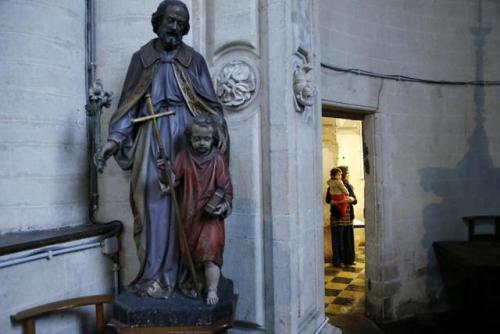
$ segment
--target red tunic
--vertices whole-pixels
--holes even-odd
[[[347,203],[343,203],[341,204],[335,204],[335,205],[338,209],[342,217],[346,216],[347,208],[350,205]],[[333,194],[332,196],[331,194],[331,199],[335,201],[342,201],[348,198],[347,197],[345,194]]]
[[[173,167],[178,187],[179,200],[182,220],[191,255],[195,264],[211,261],[222,267],[222,256],[224,245],[224,222],[222,217],[212,216],[204,211],[206,205],[217,189],[225,191],[225,199],[230,205],[232,200],[232,186],[227,163],[221,154],[215,149],[205,157],[198,157],[194,155],[188,149],[181,152],[176,156]],[[180,247],[182,255],[186,250],[180,242]]]

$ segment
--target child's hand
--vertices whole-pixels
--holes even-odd
[[[223,216],[226,211],[227,211],[228,207],[228,206],[227,202],[223,201],[222,203],[218,204],[212,213],[213,216]]]
[[[166,164],[166,163],[165,159],[161,158],[162,157],[158,157],[156,158],[156,162],[157,168],[161,171],[163,171],[166,167],[165,168]]]
[[[161,183],[168,186],[169,182],[168,181],[168,176],[166,175],[169,171],[170,173],[170,177],[173,184],[175,184],[175,175],[171,170],[167,171],[166,172],[167,167],[167,163],[166,160],[160,157],[156,157],[156,163],[158,171],[158,176]]]
[[[164,195],[169,193],[170,191],[170,187],[161,181],[159,181],[160,190],[161,194],[163,194]]]

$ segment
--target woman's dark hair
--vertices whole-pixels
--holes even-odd
[[[183,8],[187,15],[187,20],[186,25],[182,34],[185,35],[189,32],[190,28],[189,21],[189,12],[187,7],[182,1],[176,0],[163,0],[159,5],[156,11],[152,14],[151,21],[153,28],[154,33],[158,35],[158,30],[166,11],[168,7],[173,6],[179,6]]]
[[[189,140],[191,137],[193,130],[194,125],[201,127],[209,127],[213,129],[213,131],[214,143],[218,143],[219,139],[217,128],[217,125],[215,121],[211,116],[203,114],[196,116],[186,127],[184,131],[184,133],[185,137]]]
[[[338,167],[342,172],[342,178],[346,177],[344,176],[348,174],[349,174],[348,167],[349,166],[338,166]]]
[[[341,170],[342,172],[342,174],[348,174],[349,172],[349,167],[345,166],[338,166],[337,168]]]
[[[333,176],[339,174],[337,173],[342,173],[342,170],[339,168],[332,168],[330,172],[330,176]]]

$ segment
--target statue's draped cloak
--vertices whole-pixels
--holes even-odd
[[[208,113],[215,116],[221,126],[218,130],[222,139],[219,148],[222,153],[226,153],[229,143],[221,106],[217,100],[206,64],[202,56],[185,44],[181,44],[175,51],[168,53],[157,48],[158,39],[154,39],[133,55],[124,84],[119,104],[110,121],[109,139],[119,143],[119,150],[114,157],[123,170],[131,169],[130,194],[131,207],[134,217],[134,236],[141,265],[141,269],[136,279],[157,279],[166,285],[175,285],[178,279],[179,253],[175,213],[171,204],[170,197],[161,193],[155,160],[157,156],[158,146],[153,135],[151,120],[133,125],[132,118],[148,115],[143,98],[146,93],[150,93],[156,113],[174,109],[176,115],[159,118],[158,123],[168,159],[173,161],[177,153],[186,147],[183,132],[188,122],[195,116],[201,113]]]
[[[222,217],[210,215],[203,210],[218,188],[224,192],[224,200],[230,205],[232,200],[233,192],[228,166],[222,155],[213,149],[207,156],[200,157],[190,154],[189,148],[177,154],[174,164],[174,170],[179,189],[183,195],[181,203],[181,215],[190,253],[195,264],[200,265],[204,262],[211,261],[222,267],[225,234],[224,229],[224,222]],[[181,247],[182,255],[186,251]]]

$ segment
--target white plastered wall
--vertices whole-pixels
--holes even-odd
[[[376,223],[367,227],[367,252],[368,310],[373,317],[383,321],[413,315],[419,310],[429,311],[445,307],[441,281],[431,244],[438,240],[466,240],[466,229],[460,218],[465,215],[494,213],[498,195],[499,171],[498,131],[493,130],[498,121],[498,87],[449,86],[408,83],[370,78],[323,69],[321,82],[323,102],[329,104],[349,105],[353,108],[376,108],[377,113],[365,120],[366,138],[373,146],[368,154],[372,172],[367,177],[367,200],[373,195]],[[358,68],[378,73],[406,75],[415,77],[450,81],[498,80],[500,68],[494,59],[499,53],[499,2],[487,0],[467,1],[439,1],[319,0],[320,9],[321,62],[346,68]],[[480,199],[475,206],[469,204],[471,198]]]

